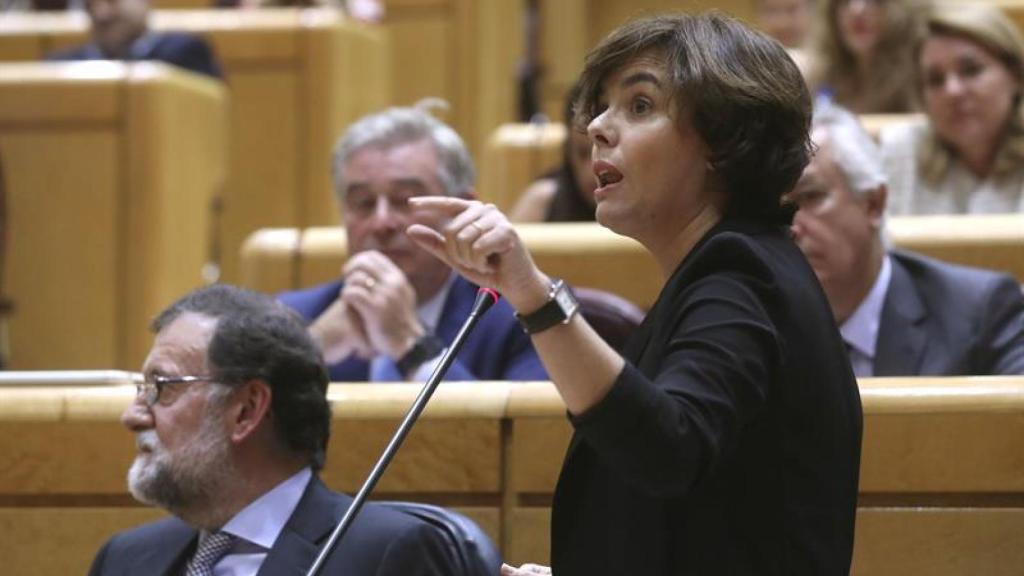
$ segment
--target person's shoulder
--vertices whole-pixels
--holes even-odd
[[[353,535],[363,553],[371,557],[377,556],[375,573],[390,576],[421,574],[449,574],[456,570],[457,560],[451,536],[438,526],[386,503],[371,503],[365,505],[360,514],[360,521],[355,525],[359,527]]]
[[[689,267],[692,274],[704,276],[722,272],[735,273],[739,272],[768,280],[774,277],[773,269],[779,266],[796,264],[803,260],[784,227],[779,225],[757,223],[741,220],[725,220],[717,226],[695,247],[693,252],[684,262],[683,268]]]
[[[168,516],[116,534],[112,539],[117,539],[121,542],[128,545],[147,544],[165,539],[169,537],[178,536],[190,538],[195,534],[195,530],[176,517]]]
[[[168,47],[187,48],[199,47],[208,48],[208,43],[200,36],[188,32],[172,31],[154,33],[158,44]]]
[[[400,510],[391,505],[381,502],[372,502],[365,505],[364,510],[360,513],[365,515],[368,520],[372,520],[375,526],[392,535],[410,530],[415,533],[424,527],[429,526],[422,520]]]
[[[340,279],[303,289],[278,293],[277,299],[297,312],[308,321],[314,319],[336,300],[342,285]]]
[[[203,37],[185,32],[161,32],[153,34],[154,44],[152,51],[152,56],[198,73],[221,79],[223,75],[212,48]]]
[[[89,50],[90,44],[84,44],[55,51],[49,54],[45,58],[46,61],[74,61],[90,59]]]
[[[992,293],[1009,288],[1011,293],[1019,293],[1019,286],[1016,280],[1007,274],[987,269],[965,266],[942,261],[920,254],[907,251],[891,250],[889,255],[894,265],[906,272],[920,292],[950,302],[958,302],[960,306],[985,305]]]
[[[878,141],[883,151],[899,149],[901,150],[916,149],[924,139],[930,135],[930,129],[927,119],[922,115],[915,115],[903,121],[895,122],[882,126],[879,131]]]
[[[534,181],[521,193],[517,202],[510,212],[510,220],[514,222],[544,222],[557,190],[557,181],[553,178],[546,177]]]
[[[726,220],[710,232],[694,249],[666,285],[666,290],[686,298],[701,294],[716,297],[732,294],[736,298],[743,298],[761,301],[784,299],[818,300],[822,298],[820,285],[805,257],[792,240],[785,226],[741,220]]]
[[[176,517],[167,517],[113,535],[103,546],[99,555],[105,565],[113,565],[139,557],[144,556],[157,549],[166,550],[177,548],[183,548],[196,534],[195,530]]]

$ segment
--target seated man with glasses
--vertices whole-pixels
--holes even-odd
[[[351,126],[338,143],[333,158],[333,179],[347,236],[348,257],[338,280],[304,290],[282,294],[279,299],[299,312],[310,323],[309,330],[326,355],[331,381],[388,381],[425,380],[444,347],[450,344],[473,305],[477,288],[440,261],[414,244],[406,235],[406,228],[413,223],[407,202],[410,197],[430,195],[473,197],[474,165],[463,142],[453,130],[420,107],[388,109],[361,119]],[[528,337],[518,325],[508,304],[500,302],[482,319],[448,373],[448,380],[547,380],[546,373]]]
[[[137,500],[166,509],[174,516],[116,535],[103,546],[93,563],[90,575],[157,574],[304,574],[312,564],[320,547],[351,503],[350,497],[326,489],[316,474],[324,464],[331,414],[326,397],[327,375],[318,349],[295,314],[269,297],[221,285],[193,291],[160,314],[152,324],[157,336],[145,364],[135,401],[123,412],[122,423],[135,434],[138,453],[128,473],[128,489]],[[325,565],[322,573],[385,576],[457,574],[458,565],[441,530],[410,515],[368,503]]]

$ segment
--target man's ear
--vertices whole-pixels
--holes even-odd
[[[887,203],[887,186],[883,184],[876,188],[865,193],[863,200],[867,217],[874,228],[879,230],[884,219]]]
[[[271,415],[272,389],[268,383],[260,379],[252,379],[237,388],[233,393],[231,416],[230,428],[232,442],[239,443],[250,437]]]

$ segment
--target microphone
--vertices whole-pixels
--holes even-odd
[[[345,514],[332,532],[305,576],[316,576],[320,571],[332,552],[346,532],[363,506],[367,498],[388,466],[450,367],[469,334],[486,311],[500,299],[499,293],[493,289],[481,287],[477,293],[476,299],[469,315],[450,346],[443,351],[441,358],[397,429],[394,435],[353,500]]]

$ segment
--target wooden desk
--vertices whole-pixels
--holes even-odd
[[[211,43],[225,73],[231,104],[226,113],[230,129],[229,179],[221,197],[222,208],[214,250],[221,263],[222,280],[237,281],[238,252],[246,236],[257,229],[272,226],[305,226],[334,224],[339,220],[330,182],[330,156],[336,139],[351,121],[390,102],[386,36],[380,30],[346,20],[340,13],[329,9],[268,9],[262,10],[156,10],[151,17],[152,29],[186,31],[202,36]],[[55,14],[25,14],[0,18],[0,60],[38,59],[55,50],[84,42],[89,24],[84,15],[72,12]]]
[[[860,383],[865,416],[860,495],[853,575],[957,574],[1016,575],[1024,562],[1024,458],[1024,377],[863,379]],[[47,374],[49,386],[41,387],[21,376],[0,374],[0,451],[11,462],[0,481],[0,551],[11,574],[82,574],[101,542],[113,532],[161,515],[137,505],[125,494],[124,473],[134,456],[131,435],[116,420],[134,393],[130,374],[96,374],[97,385],[84,387],[81,375],[65,376]],[[551,497],[571,431],[560,399],[550,383],[479,382],[443,384],[381,483],[375,497],[436,502],[469,513],[500,544],[509,563],[547,562]],[[332,441],[323,478],[332,488],[352,492],[360,485],[386,440],[418,391],[418,386],[401,384],[333,384],[328,392],[334,411]]]
[[[860,383],[865,416],[858,518],[852,574],[878,576],[917,574],[949,576],[967,574],[1016,575],[1024,562],[1024,552],[1018,544],[1024,535],[1024,417],[1024,377],[992,378],[936,378],[862,379]],[[528,384],[511,391],[506,416],[511,422],[508,433],[503,551],[507,562],[546,562],[549,557],[550,503],[557,476],[571,433],[560,398],[548,384]]]
[[[646,309],[652,305],[664,281],[655,260],[638,242],[615,234],[595,223],[544,223],[540,224],[517,224],[516,228],[540,268],[575,285],[597,288],[617,294]],[[909,216],[889,218],[888,229],[893,245],[955,263],[987,268],[1008,273],[1024,283],[1024,214],[1008,215]],[[270,293],[307,287],[336,278],[347,256],[345,229],[336,228],[268,229],[253,234],[243,246],[241,283],[249,288]]]
[[[226,160],[226,97],[219,82],[158,63],[104,63],[0,63],[0,151],[5,161],[10,222],[6,277],[7,291],[18,307],[9,320],[12,369],[138,367],[149,348],[147,325],[152,316],[178,296],[202,283],[201,270],[208,257],[212,198],[223,188]]]

